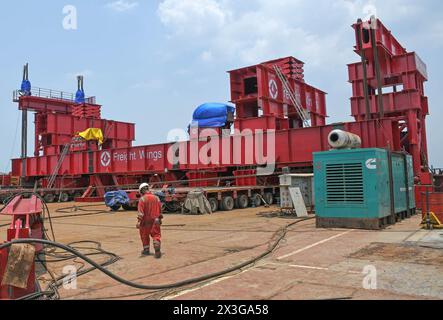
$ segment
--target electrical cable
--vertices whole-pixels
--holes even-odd
[[[52,284],[56,283],[56,278],[52,271],[47,268],[46,263],[48,261],[43,262],[40,258],[40,255],[42,254],[41,252],[36,255],[36,260],[42,265],[45,270],[50,276],[52,280],[52,282],[48,285],[44,295],[47,296],[54,296],[54,299],[58,300],[59,298],[60,300],[60,295],[58,291],[58,287]],[[47,292],[52,292],[52,295],[47,294]],[[42,290],[38,293],[42,294]]]
[[[91,215],[103,213],[107,213],[111,212],[110,210],[98,209],[90,209],[86,210],[85,208],[97,207],[100,204],[93,204],[93,205],[71,206],[60,208],[55,210],[56,213],[60,213],[64,214],[79,211],[86,212],[90,213],[85,215]],[[78,215],[69,215],[72,216],[80,216]],[[70,217],[65,215],[64,215],[63,217]]]
[[[146,285],[133,282],[125,279],[113,273],[91,259],[86,255],[81,253],[70,246],[48,240],[36,239],[18,239],[0,245],[0,250],[7,248],[15,244],[33,244],[37,243],[61,249],[72,254],[86,262],[96,269],[107,275],[107,276],[120,283],[134,288],[146,290],[159,290],[176,288],[216,278],[243,268],[256,262],[262,259],[274,251],[286,235],[289,228],[302,222],[313,219],[313,217],[300,219],[282,228],[276,232],[273,238],[277,237],[273,244],[270,244],[267,250],[261,254],[235,266],[213,273],[173,283],[160,285]]]
[[[38,254],[36,259],[45,269],[50,276],[52,280],[47,286],[45,290],[21,297],[17,300],[31,300],[40,298],[44,296],[52,300],[56,300],[60,299],[60,295],[58,289],[63,283],[66,275],[62,275],[58,277],[53,274],[46,266],[46,264],[40,259],[39,255],[43,254],[50,257],[54,257],[57,259],[49,260],[45,259],[46,263],[52,263],[61,262],[73,259],[75,264],[77,257],[78,256],[73,254],[69,255],[60,253],[53,251],[45,251]],[[122,259],[113,253],[103,250],[100,243],[95,241],[79,241],[68,244],[68,246],[78,251],[82,249],[95,251],[97,252],[85,253],[81,253],[86,256],[101,255],[106,255],[111,257],[104,262],[99,264],[104,268]],[[78,277],[97,269],[94,267],[82,270],[84,266],[84,264],[79,269],[78,267],[76,275]],[[85,244],[91,243],[97,246],[93,247],[87,247],[73,246],[76,244]]]
[[[0,250],[15,243],[40,243],[45,244],[54,248],[59,248],[72,254],[70,255],[63,255],[59,253],[49,251],[45,252],[48,256],[55,258],[46,262],[59,262],[79,258],[92,265],[92,267],[81,271],[77,275],[83,275],[97,269],[104,273],[113,279],[123,284],[140,289],[149,290],[158,290],[175,288],[212,279],[245,267],[263,258],[272,252],[284,238],[289,228],[294,225],[303,221],[309,220],[313,218],[309,218],[296,221],[279,230],[275,234],[281,233],[280,237],[262,254],[238,265],[221,271],[200,277],[194,278],[171,284],[152,286],[144,285],[135,283],[122,278],[103,268],[121,259],[114,254],[101,249],[101,244],[97,242],[87,241],[76,242],[66,246],[60,243],[54,241],[35,239],[18,239],[0,246]],[[21,299],[35,299],[42,296],[53,296],[57,294],[56,289],[63,277],[55,278],[52,274],[53,280],[46,290],[23,297]],[[80,243],[93,243],[97,245],[97,248],[82,248],[85,249],[94,249],[100,252],[82,254],[78,249],[71,246]],[[91,204],[89,206],[75,207],[77,206],[58,209],[57,212],[64,213],[69,210],[85,211],[90,213],[84,215],[90,215],[108,212],[110,211],[96,210],[91,212],[82,208],[96,206]],[[89,258],[89,256],[107,254],[112,258],[101,264],[99,264]],[[68,216],[63,216],[51,218],[49,214],[49,210],[44,200],[37,194],[29,192],[23,192],[23,194],[35,194],[44,204],[45,209],[47,210],[52,230],[52,219],[57,218],[63,218]],[[70,215],[73,216],[80,216],[78,215]]]

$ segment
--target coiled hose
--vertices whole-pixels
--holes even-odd
[[[309,217],[294,222],[284,227],[275,233],[274,237],[278,235],[278,237],[274,243],[268,247],[268,249],[261,254],[255,257],[237,265],[217,272],[173,283],[160,285],[146,285],[130,281],[119,276],[108,270],[88,257],[87,255],[83,254],[71,247],[63,244],[47,240],[37,239],[20,239],[5,243],[0,245],[0,250],[7,248],[15,244],[40,244],[61,249],[72,254],[86,262],[106,275],[116,281],[127,286],[144,290],[160,290],[176,288],[205,281],[228,274],[252,264],[262,259],[274,251],[287,234],[289,228],[299,223],[313,219],[313,217]]]

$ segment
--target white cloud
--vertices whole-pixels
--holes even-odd
[[[215,31],[224,26],[229,15],[228,11],[222,8],[221,4],[214,0],[165,0],[158,6],[158,14],[163,24],[172,29],[175,33],[179,34],[194,35],[192,36],[207,34],[208,32]]]
[[[209,62],[213,60],[213,55],[211,51],[203,51],[201,55],[201,59],[206,62]]]
[[[172,31],[171,41],[190,43],[186,48],[194,48],[204,53],[199,55],[204,62],[208,57],[212,60],[225,59],[242,63],[253,63],[281,56],[293,55],[314,66],[333,64],[344,64],[352,62],[356,58],[352,51],[352,30],[349,26],[359,18],[368,18],[373,14],[381,16],[382,20],[394,21],[402,23],[407,19],[419,16],[422,12],[419,1],[409,0],[392,0],[388,1],[374,0],[322,0],[314,1],[292,0],[250,0],[247,5],[241,4],[234,0],[163,0],[159,5],[157,12],[162,23]]]
[[[362,18],[364,20],[368,20],[371,15],[375,15],[383,20],[395,21],[399,21],[419,15],[423,13],[423,8],[422,1],[412,0],[391,0],[387,1],[375,0],[337,0],[335,4],[339,7],[345,8],[350,16]]]
[[[312,64],[317,64],[331,59],[328,50],[337,49],[337,38],[336,34],[318,34],[314,32],[308,32],[304,25],[312,17],[306,17],[306,10],[301,10],[301,7],[306,7],[306,2],[299,0],[281,0],[277,1],[257,0],[249,2],[250,5],[242,10],[238,8],[239,4],[232,0],[163,0],[158,7],[158,14],[162,23],[172,31],[173,35],[171,41],[183,40],[188,42],[192,40],[192,47],[205,47],[199,57],[204,61],[223,59],[239,60],[244,63],[254,63],[279,56],[295,55],[300,58],[308,60]],[[340,55],[343,50],[338,50]]]
[[[123,12],[131,10],[137,7],[140,4],[137,2],[130,1],[124,0],[118,0],[107,4],[106,7],[118,12]]]

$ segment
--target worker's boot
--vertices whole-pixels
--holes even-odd
[[[141,253],[142,256],[149,256],[150,254],[150,250],[149,246],[145,247],[144,247],[143,251]]]
[[[157,241],[155,241],[154,244],[155,254],[155,258],[160,259],[162,255],[161,250],[161,243]]]

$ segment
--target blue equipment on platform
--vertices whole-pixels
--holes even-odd
[[[75,96],[75,103],[80,104],[81,104],[85,103],[86,99],[85,100],[84,84],[84,80],[83,76],[79,76],[77,77],[78,81],[78,89]]]
[[[192,123],[191,125],[192,127],[217,128],[225,127],[228,123],[232,123],[234,119],[235,108],[229,105],[222,103],[206,103],[201,105],[194,111]]]
[[[31,82],[28,80],[23,80],[21,86],[21,90],[20,88],[21,93],[25,96],[30,96],[31,94]]]
[[[83,104],[85,101],[85,94],[82,90],[78,90],[76,93],[75,99],[75,103],[79,104]]]
[[[126,192],[121,190],[117,191],[111,191],[106,193],[104,197],[106,206],[111,208],[114,212],[115,211],[119,210],[121,206],[125,206],[129,205],[130,200]]]
[[[24,67],[23,75],[23,79],[21,85],[20,91],[23,96],[31,96],[31,90],[32,88],[31,83],[29,80],[29,66],[27,63]]]

